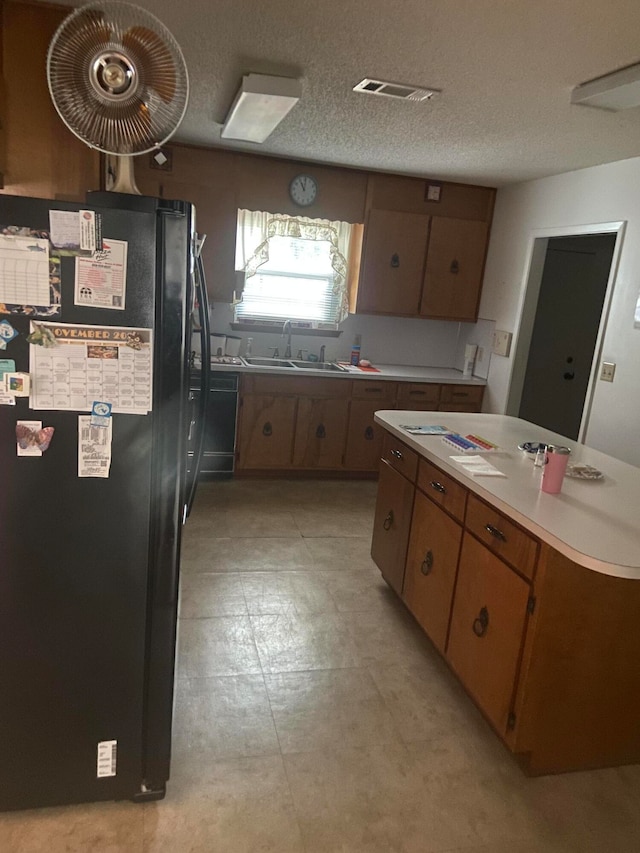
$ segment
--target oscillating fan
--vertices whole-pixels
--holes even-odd
[[[179,46],[167,28],[154,16],[138,6],[114,0],[105,0],[82,6],[64,20],[54,35],[47,55],[47,76],[49,89],[55,108],[68,128],[86,144],[104,153],[117,156],[119,166],[113,191],[139,193],[134,180],[132,157],[157,149],[172,136],[180,124],[186,110],[189,90],[187,69]]]

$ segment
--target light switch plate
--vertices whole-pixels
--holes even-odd
[[[509,355],[512,337],[512,332],[496,330],[493,335],[492,352],[497,355],[505,356]]]
[[[615,373],[616,363],[602,362],[601,369],[600,378],[602,381],[613,382]]]

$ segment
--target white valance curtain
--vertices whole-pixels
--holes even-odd
[[[269,238],[276,236],[294,237],[299,239],[330,242],[331,265],[334,271],[333,289],[340,305],[338,323],[347,317],[349,305],[347,281],[348,271],[348,259],[352,227],[349,223],[304,217],[238,209],[235,268],[244,272],[247,277],[254,275],[261,265],[269,261]]]

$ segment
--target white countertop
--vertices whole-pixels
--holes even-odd
[[[374,364],[380,372],[372,372],[349,366],[345,371],[329,371],[306,368],[261,367],[248,365],[235,365],[211,364],[212,371],[259,374],[263,373],[293,376],[320,376],[326,378],[360,378],[376,381],[389,381],[396,380],[405,381],[428,382],[447,384],[462,384],[486,386],[486,380],[477,377],[463,378],[461,371],[450,368],[445,368],[399,365],[390,365]]]
[[[640,469],[526,421],[502,415],[443,412],[378,411],[375,420],[406,444],[453,476],[470,490],[503,511],[526,529],[578,564],[605,574],[640,580]],[[561,444],[571,447],[570,461],[591,465],[604,473],[604,479],[596,481],[565,478],[560,494],[548,494],[539,490],[542,468],[533,467],[533,457],[518,450],[518,444],[528,441]],[[459,454],[438,436],[415,436],[400,428],[401,424],[440,424],[460,434],[476,434],[498,445],[500,449],[482,455],[507,477],[471,476],[449,458]]]

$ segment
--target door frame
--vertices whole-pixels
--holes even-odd
[[[536,317],[538,300],[549,240],[554,237],[572,237],[605,234],[615,234],[616,238],[597,335],[578,436],[578,442],[585,443],[599,369],[605,335],[627,221],[623,220],[609,222],[577,225],[572,225],[534,229],[530,233],[525,262],[523,279],[525,283],[520,299],[514,351],[510,373],[505,414],[517,417],[519,411],[533,329]]]

